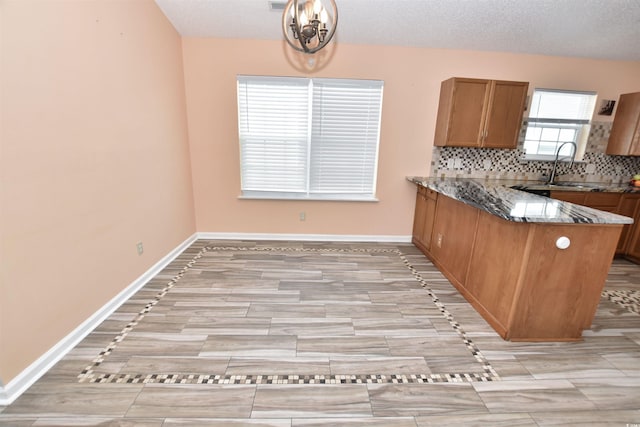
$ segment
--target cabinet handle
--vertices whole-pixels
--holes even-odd
[[[571,242],[569,238],[565,236],[560,236],[556,241],[556,246],[557,248],[562,250],[566,249],[570,246]]]

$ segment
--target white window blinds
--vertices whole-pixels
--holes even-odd
[[[303,193],[307,187],[306,166],[308,159],[308,112],[309,98],[307,84],[300,80],[263,77],[254,77],[248,78],[238,77],[239,132],[241,149],[242,183],[242,191],[294,192]]]
[[[247,197],[318,199],[374,200],[375,192],[383,82],[379,81],[334,79],[315,79],[248,76],[238,76],[239,137],[240,141],[242,194]]]
[[[566,91],[547,89],[535,89],[532,99],[529,117],[529,122],[544,122],[548,123],[553,122],[560,123],[589,124],[594,110],[596,94],[593,92],[586,92]]]

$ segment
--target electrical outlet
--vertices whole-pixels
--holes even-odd
[[[459,169],[463,168],[462,167],[462,160],[459,158],[455,158],[454,161],[454,168]]]
[[[305,221],[306,219],[306,214],[305,212],[301,212],[300,211],[299,216],[300,221]]]
[[[447,162],[447,169],[453,169],[454,167],[454,159],[448,159]]]
[[[138,242],[137,245],[137,251],[138,255],[142,255],[144,251],[143,244],[142,242]]]

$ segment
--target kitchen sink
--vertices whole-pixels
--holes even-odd
[[[510,188],[522,191],[533,194],[549,197],[551,189],[547,186],[539,185],[515,185],[510,187]]]
[[[550,184],[545,183],[516,185],[510,187],[511,188],[539,195],[550,196],[550,192],[554,190],[565,191],[588,191],[592,192],[603,191],[603,186],[596,184],[569,182]]]
[[[548,187],[553,188],[557,188],[566,187],[578,189],[589,189],[592,191],[602,191],[602,186],[598,184],[579,183],[571,182],[566,183],[547,184]]]

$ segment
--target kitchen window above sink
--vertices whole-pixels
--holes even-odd
[[[594,111],[596,96],[595,92],[582,92],[546,89],[535,89],[531,104],[524,144],[524,160],[554,161],[556,157],[560,160],[571,158],[573,149],[569,143],[575,143],[577,147],[574,159],[580,161],[584,153],[590,126],[590,121]]]

